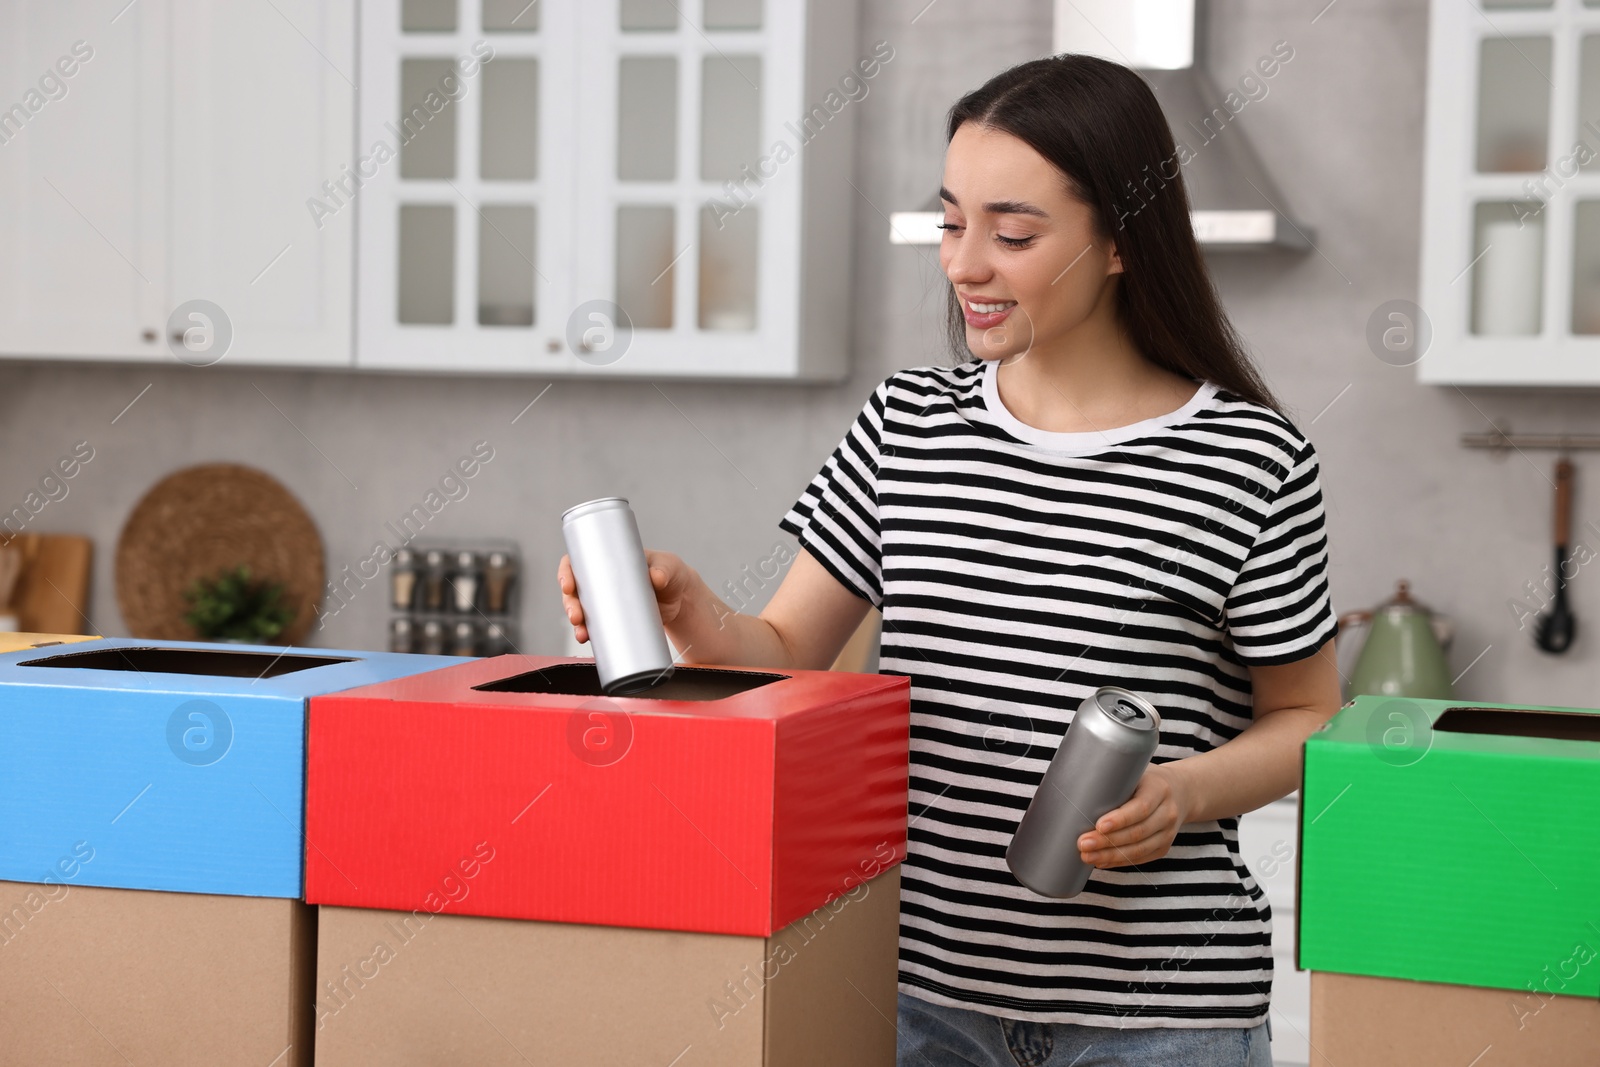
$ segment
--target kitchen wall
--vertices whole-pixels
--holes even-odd
[[[125,633],[116,609],[111,559],[121,523],[141,494],[167,471],[199,461],[234,460],[267,469],[299,495],[323,531],[330,573],[355,562],[481,438],[495,457],[429,525],[428,536],[510,535],[521,542],[532,581],[524,600],[525,651],[562,653],[568,636],[555,585],[561,509],[593,495],[622,494],[633,500],[650,546],[678,551],[718,589],[789,541],[775,525],[881,377],[900,367],[946,361],[939,332],[944,286],[935,248],[889,245],[886,213],[920,207],[939,185],[943,112],[958,95],[1008,65],[1042,54],[1050,40],[1050,0],[864,0],[862,42],[889,41],[897,51],[859,107],[854,373],[845,385],[817,387],[555,381],[433,377],[156,366],[0,362],[0,510],[9,510],[77,440],[90,441],[96,457],[30,528],[90,533],[98,546],[91,616],[104,633]],[[1219,85],[1235,80],[1282,39],[1295,56],[1238,118],[1299,216],[1315,227],[1315,253],[1213,257],[1214,274],[1230,313],[1321,455],[1330,526],[1335,607],[1342,612],[1375,605],[1404,576],[1420,599],[1458,620],[1452,657],[1463,698],[1594,704],[1600,589],[1583,573],[1573,587],[1579,639],[1563,658],[1538,653],[1511,606],[1548,575],[1552,454],[1502,455],[1460,448],[1459,434],[1508,423],[1519,431],[1584,431],[1600,423],[1590,393],[1430,388],[1374,357],[1363,338],[1369,314],[1387,299],[1417,297],[1426,7],[1424,0],[1336,0],[1287,5],[1266,0],[1221,0],[1213,5],[1210,68]],[[312,636],[321,645],[379,648],[387,615],[381,589],[370,585]],[[1588,456],[1578,454],[1577,538],[1600,549],[1600,512],[1587,504]]]

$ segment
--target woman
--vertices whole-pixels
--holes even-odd
[[[826,669],[873,604],[884,614],[880,670],[912,678],[909,851],[902,869],[899,1035],[901,1065],[1269,1065],[1270,906],[1238,854],[1237,818],[1297,788],[1302,742],[1339,707],[1318,460],[1310,442],[1279,410],[1220,308],[1194,239],[1174,141],[1152,93],[1132,70],[1093,57],[1060,55],[1016,66],[960,100],[949,114],[941,262],[950,282],[950,326],[962,363],[899,370],[879,384],[843,440],[780,523],[803,548],[760,617],[731,613],[697,573],[669,552],[647,555],[667,633],[692,662]],[[1076,842],[1095,872],[1081,894],[1063,901],[1034,894],[1009,875],[1004,849],[1079,701],[1101,684],[1122,684],[1151,699],[1163,716],[1161,744],[1134,795]],[[588,639],[566,559],[558,575],[578,640]]]

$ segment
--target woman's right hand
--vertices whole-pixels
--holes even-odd
[[[645,556],[662,621],[670,635],[672,624],[684,610],[689,592],[699,581],[699,574],[676,554],[646,549]],[[576,639],[581,644],[589,641],[584,613],[569,555],[563,554],[558,569],[558,582],[562,592],[563,609],[573,626]]]

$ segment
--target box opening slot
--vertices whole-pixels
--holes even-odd
[[[252,678],[276,677],[308,669],[352,661],[351,657],[341,657],[200,649],[152,647],[120,647],[60,654],[21,662],[19,666]]]
[[[1445,710],[1436,721],[1433,728],[1440,731],[1511,736],[1524,736],[1566,740],[1600,741],[1600,714],[1576,712],[1555,712],[1513,708],[1453,707]]]
[[[709,701],[721,699],[787,678],[787,675],[760,672],[678,666],[668,680],[649,689],[628,695],[626,699]],[[559,664],[474,686],[474,690],[490,692],[533,693],[587,696],[607,696],[600,684],[597,667],[592,662]]]

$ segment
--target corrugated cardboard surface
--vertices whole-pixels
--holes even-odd
[[[1600,1003],[1591,998],[1320,972],[1311,973],[1311,1067],[1591,1067],[1600,1061]]]
[[[437,910],[451,914],[766,937],[821,905],[867,863],[904,856],[909,735],[909,683],[901,677],[804,670],[715,700],[608,698],[500,687],[504,680],[583,666],[594,675],[591,661],[519,655],[469,661],[455,667],[311,699],[308,734],[306,898],[310,903],[393,910],[421,907],[431,894],[445,899]],[[439,890],[477,844],[495,853],[493,864],[459,900]],[[596,722],[616,741],[599,759],[581,741]],[[724,669],[699,665],[692,669],[715,675]]]
[[[900,869],[896,865],[770,938],[384,911],[323,906],[319,923],[316,1056],[317,1067],[471,1064],[480,1067],[534,1063],[581,1067],[894,1067]]]
[[[890,1067],[895,1063],[899,914],[899,869],[898,865],[775,934],[768,942],[767,957],[778,961],[777,975],[765,985],[766,1026],[763,1067],[815,1067],[819,1065],[850,1067]]]
[[[1520,990],[1571,953],[1575,941],[1600,938],[1600,867],[1600,843],[1592,805],[1567,800],[1600,796],[1600,741],[1434,729],[1450,708],[1503,709],[1505,704],[1360,696],[1306,741],[1302,790],[1297,962],[1300,969]],[[1500,728],[1515,729],[1518,715],[1527,717],[1529,734],[1541,728],[1542,712],[1556,712],[1576,725],[1600,726],[1600,711],[1525,705],[1500,712]],[[1600,996],[1600,966],[1586,966],[1573,975],[1566,995]]]
[[[840,699],[813,714],[779,719],[773,754],[772,837],[773,896],[769,934],[805,916],[840,890],[841,873],[853,859],[857,869],[903,860],[909,774],[909,683],[888,703],[877,693],[866,691]]]
[[[111,887],[295,898],[302,897],[305,701],[308,696],[463,662],[460,658],[326,650],[285,651],[280,647],[105,638],[98,641],[0,654],[0,813],[0,878],[23,880],[41,877],[70,842],[87,839],[98,854],[79,882]],[[219,663],[250,656],[248,675],[183,673],[150,669],[155,657],[181,651]],[[310,654],[346,661],[258,677]],[[213,751],[185,751],[185,738],[202,739]],[[107,659],[129,669],[107,669]]]
[[[78,635],[43,633],[0,632],[0,653],[30,649],[59,644],[76,643],[99,639],[92,635]]]
[[[0,1067],[124,1067],[128,1064],[175,1067],[247,1064],[263,1067],[310,1067],[316,910],[296,900],[200,895],[55,884],[0,882]]]

